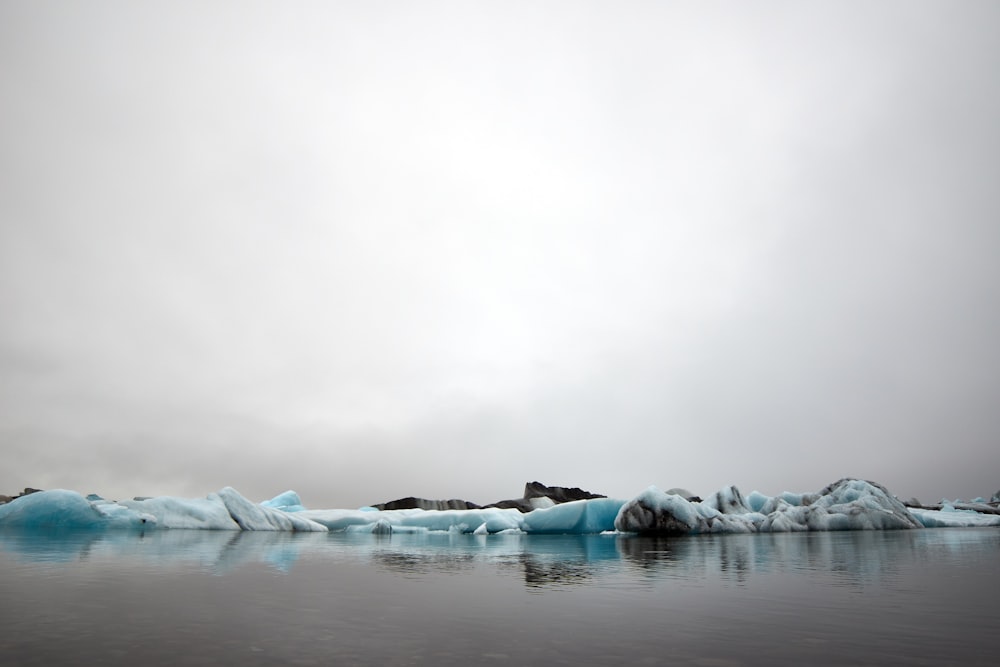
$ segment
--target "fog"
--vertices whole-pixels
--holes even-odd
[[[650,484],[706,494],[732,482],[745,491],[815,490],[845,475],[877,480],[905,499],[989,495],[1000,488],[1000,164],[999,7],[991,3],[872,3],[278,2],[99,2],[4,2],[0,11],[0,493],[59,487],[117,497],[165,494],[198,497],[228,484],[257,501],[293,487],[310,507],[356,506],[409,495],[489,502],[518,495],[529,479],[630,498]]]

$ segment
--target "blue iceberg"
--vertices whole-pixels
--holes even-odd
[[[295,514],[252,503],[229,486],[202,499],[185,499],[166,496],[125,501],[111,501],[100,498],[90,500],[73,491],[59,489],[39,492],[20,497],[0,507],[0,527],[13,527],[27,529],[185,529],[324,532],[325,527]]]
[[[63,529],[140,528],[156,524],[154,516],[132,510],[127,507],[101,500],[90,501],[74,491],[57,489],[34,493],[20,497],[9,503],[0,506],[0,527]]]
[[[516,508],[489,507],[470,509],[307,509],[293,490],[260,503],[253,503],[229,486],[200,500],[165,496],[116,502],[93,495],[86,498],[72,490],[43,491],[22,496],[0,507],[0,528],[111,530],[188,529],[242,531],[357,532],[378,534],[437,532],[468,533],[480,535],[520,533],[541,534],[591,534],[609,532],[676,535],[808,531],[915,529],[926,527],[1000,526],[1000,515],[944,505],[939,509],[907,507],[880,484],[846,477],[815,493],[784,493],[771,497],[755,491],[744,496],[736,486],[727,486],[702,501],[679,488],[666,492],[652,486],[630,500],[599,497],[565,502],[536,502],[527,513]]]

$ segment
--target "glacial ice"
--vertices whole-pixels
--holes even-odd
[[[754,491],[746,502],[736,487],[727,487],[699,504],[652,487],[624,505],[616,518],[615,527],[622,532],[681,534],[751,532],[770,532],[893,529],[921,528],[924,524],[881,485],[857,479],[841,479],[815,494],[782,494],[771,499]]]
[[[260,503],[261,506],[284,511],[285,512],[298,512],[306,509],[299,496],[295,491],[289,490],[280,494],[269,500],[264,501]]]
[[[596,499],[572,501],[533,511],[524,515],[524,523],[522,528],[525,532],[545,534],[574,533],[600,533],[614,528],[614,520],[625,501],[611,498],[600,498]]]
[[[0,527],[73,529],[120,528],[138,528],[155,524],[155,518],[120,505],[107,504],[103,501],[92,502],[73,491],[57,489],[26,495],[0,506]]]
[[[1000,526],[1000,515],[994,514],[986,514],[966,509],[957,509],[948,503],[940,510],[934,510],[914,508],[910,508],[910,511],[923,526],[928,528],[943,527],[967,527]]]
[[[288,513],[253,503],[241,495],[231,487],[226,487],[218,493],[230,514],[242,530],[276,530],[312,532],[325,532],[326,528],[295,513]]]
[[[326,531],[325,527],[291,513],[252,503],[229,486],[203,499],[186,499],[164,496],[139,500],[111,501],[102,499],[90,500],[73,491],[59,489],[39,492],[18,498],[0,507],[0,527],[11,527],[41,529],[114,529],[118,528],[147,529],[157,528],[182,529],[292,531]]]
[[[322,525],[332,531],[348,530],[356,527],[370,533],[379,522],[385,522],[394,532],[433,531],[453,531],[469,533],[484,525],[487,532],[494,533],[512,529],[523,530],[523,517],[528,516],[515,509],[492,508],[459,510],[430,510],[416,509],[372,511],[366,507],[358,510],[335,509],[331,510],[304,510],[297,515]]]
[[[306,509],[295,491],[287,491],[261,503],[253,503],[229,486],[202,499],[185,499],[166,496],[137,500],[111,501],[92,494],[86,498],[73,491],[57,490],[32,493],[0,506],[0,527],[51,529],[196,529],[241,531],[334,531],[378,534],[440,532],[485,534],[512,533],[551,534],[592,534],[612,531],[642,533],[679,534],[904,529],[927,527],[1000,526],[1000,515],[956,508],[948,503],[939,509],[908,508],[879,484],[855,479],[843,479],[816,493],[784,493],[771,497],[755,491],[744,496],[734,485],[726,487],[700,501],[686,492],[672,493],[650,487],[632,499],[595,498],[558,503],[539,501],[535,510],[525,512],[512,508],[430,510],[420,509],[380,510],[368,506],[357,509]]]
[[[165,496],[150,498],[143,500],[127,500],[116,503],[109,501],[96,501],[102,507],[109,508],[121,505],[130,510],[152,516],[156,525],[163,528],[223,530],[239,530],[240,526],[234,521],[221,497],[213,492],[203,499],[187,499]]]

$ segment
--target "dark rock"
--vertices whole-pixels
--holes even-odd
[[[536,481],[526,483],[523,498],[502,500],[488,505],[480,505],[460,499],[442,500],[434,500],[412,497],[403,498],[370,506],[380,510],[415,509],[434,510],[499,508],[504,509],[517,509],[524,514],[537,508],[530,501],[537,498],[548,498],[555,504],[586,499],[605,498],[606,496],[589,492],[576,487],[549,487]]]
[[[535,499],[546,498],[554,504],[558,504],[580,500],[599,498],[605,498],[606,496],[585,491],[577,487],[549,487],[537,481],[526,483],[523,498],[507,499],[483,506],[489,509],[493,507],[502,509],[513,508],[526,513],[538,508],[539,504],[530,502]]]
[[[422,509],[425,510],[452,510],[479,509],[482,507],[468,501],[458,499],[442,500],[434,500],[412,497],[404,498],[377,504],[370,506],[380,510]]]
[[[557,504],[579,500],[601,498],[605,498],[606,496],[585,491],[577,487],[549,487],[536,481],[526,483],[523,498],[527,499],[545,497],[549,498]]]
[[[553,504],[559,504],[579,500],[602,498],[606,496],[585,491],[577,487],[549,487],[537,481],[526,483],[523,498],[513,499],[502,500],[483,507],[494,507],[503,509],[510,508],[517,509],[523,513],[531,512],[539,506],[531,503],[531,499],[546,498],[551,500]]]

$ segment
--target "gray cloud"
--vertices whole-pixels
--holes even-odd
[[[5,4],[0,13],[0,311],[0,486],[66,486],[115,494],[203,494],[228,483],[260,499],[294,486],[311,505],[355,505],[409,494],[489,501],[516,494],[529,478],[629,496],[650,483],[707,492],[728,483],[769,492],[815,489],[845,474],[874,478],[904,496],[977,495],[996,491],[999,380],[997,173],[1000,51],[990,29],[998,17],[994,7],[904,3],[686,7],[639,2],[611,7],[585,3],[300,5],[206,3],[160,7],[102,3]]]

